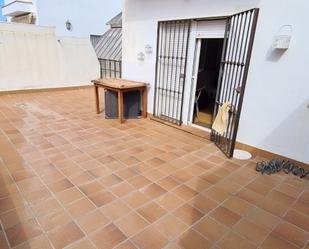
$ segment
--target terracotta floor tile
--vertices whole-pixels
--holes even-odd
[[[89,182],[78,186],[81,192],[82,192],[86,195],[90,195],[91,194],[99,191],[103,189],[104,187],[97,181],[91,181],[93,182]]]
[[[74,243],[67,247],[67,249],[96,249],[92,243],[88,240],[86,239],[84,239]]]
[[[179,182],[185,183],[186,182],[192,179],[193,177],[194,176],[187,173],[189,172],[186,172],[186,171],[182,169],[182,170],[175,171],[175,172],[171,174],[172,177]]]
[[[94,180],[94,177],[89,174],[90,173],[84,172],[82,172],[78,174],[73,176],[74,177],[70,177],[70,181],[75,185],[79,185],[84,184],[86,183]]]
[[[308,214],[309,212],[309,206],[308,204],[303,202],[299,200],[297,200],[292,207],[295,210],[303,214]]]
[[[35,249],[42,249],[42,248],[46,249],[50,249],[54,248],[52,247],[50,242],[47,237],[48,236],[42,235],[40,235],[36,237],[14,248],[15,249],[30,249],[28,248]]]
[[[290,206],[294,203],[295,199],[295,197],[291,197],[283,193],[276,190],[272,190],[268,195],[267,197],[272,199],[276,201],[281,204],[285,205],[286,206]]]
[[[113,248],[126,239],[125,235],[113,224],[111,224],[101,229],[90,236],[91,239],[95,245],[99,248],[109,249]]]
[[[153,182],[157,181],[165,177],[166,177],[166,173],[159,171],[161,170],[156,169],[153,169],[149,170],[143,173],[143,177],[144,176],[148,179]]]
[[[275,188],[276,190],[289,196],[295,198],[297,198],[302,191],[302,188],[296,187],[286,183],[282,183],[280,184]]]
[[[55,193],[60,192],[62,191],[73,187],[73,185],[69,180],[65,179],[63,180],[62,180],[58,182],[48,185],[48,187],[51,191]]]
[[[72,221],[69,215],[61,210],[59,211],[53,212],[46,215],[37,217],[37,219],[39,223],[45,231],[47,231],[55,228],[58,226],[62,226]]]
[[[241,248],[252,249],[257,248],[247,240],[241,237],[232,231],[228,233],[218,242],[218,246],[221,248],[237,249]],[[281,248],[279,247],[273,247],[273,249],[276,248]]]
[[[231,194],[226,191],[223,190],[216,187],[211,187],[210,189],[206,190],[203,194],[220,203],[227,199]]]
[[[225,179],[221,180],[218,184],[217,182],[216,187],[225,191],[229,193],[234,195],[241,190],[243,186],[231,181],[227,179]]]
[[[137,208],[141,206],[150,201],[150,198],[146,195],[140,191],[136,191],[131,194],[125,197],[124,200],[129,206],[133,208]]]
[[[306,239],[307,241],[309,237],[309,233],[304,232],[304,231],[292,224],[291,223],[283,222],[284,223],[280,223],[273,231],[274,234],[297,245],[297,246],[302,247],[305,245]]]
[[[74,222],[71,222],[67,224],[59,227],[48,232],[48,236],[50,239],[53,245],[56,249],[61,248],[63,248],[76,241],[79,240],[84,237],[84,234]]]
[[[290,210],[284,217],[285,220],[299,227],[308,232],[309,232],[309,218],[308,216],[298,212],[294,210]]]
[[[5,237],[4,232],[0,231],[0,248],[3,249],[9,249],[9,245]]]
[[[137,249],[137,247],[135,247],[135,245],[129,241],[125,241],[125,242],[120,244],[120,245],[115,248],[116,249]]]
[[[294,245],[276,235],[272,233],[265,239],[266,240],[262,243],[261,248],[266,249],[272,249],[276,248],[285,249],[295,249],[298,247]]]
[[[201,174],[200,178],[205,181],[211,184],[215,184],[219,182],[222,178],[216,175],[216,174],[211,173],[207,173],[202,175]]]
[[[110,187],[123,181],[123,179],[118,176],[114,174],[113,174],[106,176],[101,179],[100,182],[104,187]]]
[[[138,175],[132,178],[128,179],[128,181],[131,185],[137,189],[138,189],[142,188],[151,183],[152,182],[145,177],[141,175]]]
[[[132,212],[126,215],[115,223],[115,224],[126,236],[130,237],[137,233],[150,224],[143,218],[138,214],[136,212]]]
[[[152,184],[146,187],[141,190],[144,194],[148,196],[149,198],[154,199],[164,194],[165,192],[166,194],[166,190],[161,187],[155,183]]]
[[[126,182],[121,182],[123,183],[120,183],[116,185],[111,188],[110,189],[111,192],[115,195],[119,197],[125,196],[126,195],[134,191],[135,190],[133,186]]]
[[[201,234],[210,241],[213,242],[217,241],[229,231],[225,226],[220,223],[209,217],[204,217],[206,218],[201,219],[193,228]]]
[[[51,192],[46,188],[44,187],[40,189],[32,192],[28,192],[23,195],[28,202],[33,203],[48,199],[51,197]]]
[[[163,234],[170,240],[172,240],[176,238],[183,232],[188,228],[188,225],[184,223],[179,219],[172,215],[168,215],[164,217],[156,224],[156,226],[157,230],[161,232]]]
[[[88,170],[87,171],[90,175],[96,179],[97,179],[107,176],[111,173],[111,171],[102,165],[99,167]]]
[[[88,197],[97,207],[101,207],[109,203],[115,199],[115,196],[109,192],[102,190],[104,191],[97,192],[90,195]]]
[[[22,192],[30,192],[41,189],[44,185],[43,184],[38,177],[32,177],[18,182],[17,184],[19,188]]]
[[[0,219],[2,223],[3,228],[6,229],[16,225],[20,223],[25,222],[30,219],[35,217],[34,216],[33,213],[32,213],[30,208],[26,207],[19,207],[21,208],[13,209],[0,215]],[[1,227],[0,229],[1,231]]]
[[[246,217],[246,219],[250,221],[255,224],[270,230],[274,228],[280,222],[280,218],[262,209],[258,208],[255,209],[250,211]]]
[[[170,176],[168,176],[158,181],[157,184],[159,185],[163,188],[168,191],[170,191],[174,188],[181,184],[181,183],[177,181],[173,178]]]
[[[167,210],[172,210],[181,206],[185,201],[176,196],[174,193],[168,192],[167,193],[157,198],[155,201],[160,205]]]
[[[196,222],[203,217],[203,214],[199,211],[193,207],[188,204],[184,204],[184,205],[176,209],[173,213],[175,216],[179,218],[184,222],[189,225],[190,225]]]
[[[48,200],[43,200],[35,204],[32,208],[34,213],[38,216],[42,216],[48,214],[52,212],[63,210],[63,209],[56,199],[52,197],[53,198],[46,199]]]
[[[145,162],[148,164],[152,167],[157,167],[163,164],[165,161],[159,158],[155,157]]]
[[[119,171],[118,170],[115,174],[121,178],[124,179],[128,179],[133,177],[137,175],[138,173],[134,170],[130,168],[126,168],[124,169],[123,169]]]
[[[159,249],[164,248],[168,241],[166,238],[155,229],[152,227],[150,227],[138,234],[133,237],[132,240],[140,249]]]
[[[164,209],[154,202],[150,202],[136,211],[148,221],[151,223],[155,222],[157,220],[161,217],[166,214],[166,210]]]
[[[64,179],[65,178],[63,174],[58,170],[55,168],[53,169],[46,170],[44,171],[39,173],[40,176],[43,182],[48,185],[59,181]]]
[[[211,184],[206,181],[203,180],[198,177],[194,178],[184,184],[186,185],[192,189],[196,191],[201,193],[201,192],[205,191],[212,186]]]
[[[76,220],[76,222],[81,228],[85,233],[89,234],[94,231],[100,228],[109,223],[109,219],[101,212],[99,210],[95,210],[95,211],[82,216]]]
[[[263,199],[258,203],[257,204],[259,207],[273,214],[281,217],[285,214],[289,207],[272,199],[272,198],[267,197]]]
[[[257,205],[263,198],[263,196],[249,189],[245,188],[241,189],[236,195],[238,197],[252,204],[253,205]]]
[[[180,198],[186,201],[188,201],[198,194],[199,193],[189,187],[185,185],[181,185],[179,186],[172,191],[175,194]]]
[[[106,216],[111,220],[116,220],[121,217],[127,214],[131,211],[131,209],[126,203],[119,199],[116,200],[102,207],[101,210],[104,214]]]
[[[34,219],[31,219],[23,223],[18,224],[10,228],[5,231],[8,239],[11,246],[14,247],[24,242],[42,234],[42,231],[38,224]]]
[[[268,186],[262,183],[258,180],[258,179],[254,181],[245,187],[255,192],[264,196],[270,192],[271,188]]]
[[[25,179],[30,178],[35,176],[34,172],[31,170],[22,170],[20,171],[14,172],[12,175],[13,178],[15,182],[21,181]]]
[[[222,223],[227,226],[231,227],[240,220],[241,216],[228,209],[224,207],[219,207],[210,213],[210,214],[214,219],[221,223]]]
[[[79,200],[78,200],[68,205],[67,208],[68,212],[75,218],[81,217],[82,216],[94,210],[95,209],[95,205],[90,201],[86,198],[84,198]]]
[[[250,221],[249,221],[245,219],[241,219],[233,228],[233,231],[237,232],[244,237],[256,245],[260,244],[266,237],[268,235],[269,231],[266,230],[266,229],[259,226],[258,226]]]
[[[309,191],[308,190],[304,192],[304,194],[303,192],[299,198],[299,200],[305,203],[309,204]]]
[[[85,197],[81,191],[78,188],[74,187],[69,189],[68,189],[61,192],[55,194],[56,198],[63,204],[65,205],[70,203],[74,201]]]
[[[190,231],[185,232],[178,240],[177,242],[180,247],[184,249],[193,249],[191,248],[198,249],[206,249],[211,247],[211,243],[205,238],[195,231],[193,230],[188,230]]]
[[[219,204],[213,200],[209,198],[206,196],[200,194],[191,199],[189,203],[194,207],[196,208],[205,214],[216,208]]]
[[[246,215],[249,211],[253,209],[253,205],[237,197],[235,197],[233,196],[226,200],[222,205],[224,207],[229,209],[235,213],[236,213],[242,216]]]

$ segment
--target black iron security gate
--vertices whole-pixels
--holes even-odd
[[[259,9],[253,9],[248,11],[242,12],[227,18],[227,24],[225,34],[223,49],[216,99],[214,114],[215,117],[219,107],[224,103],[229,102],[230,109],[227,127],[224,133],[220,135],[216,131],[212,130],[212,139],[221,150],[229,157],[233,156],[242,104],[248,72],[251,54],[254,38]]]
[[[155,82],[154,114],[156,117],[172,123],[180,125],[182,121],[182,117],[183,95],[185,82],[187,57],[189,33],[190,33],[191,20],[180,20],[178,21],[169,21],[159,22],[158,26],[157,43],[156,77]]]

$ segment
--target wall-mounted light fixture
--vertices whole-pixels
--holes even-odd
[[[73,27],[72,24],[68,19],[65,23],[66,28],[68,31],[72,31]]]
[[[145,46],[145,53],[150,54],[152,53],[152,46],[148,44]]]
[[[285,25],[281,26],[277,34],[275,35],[272,46],[274,49],[278,49],[285,50],[289,48],[290,43],[292,35],[292,25]]]
[[[137,58],[139,61],[143,61],[145,57],[145,54],[143,52],[139,52],[137,56]]]

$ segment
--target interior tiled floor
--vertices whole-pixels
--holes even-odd
[[[131,120],[121,125],[115,120],[105,120],[103,115],[95,115],[92,89],[77,90],[0,96],[0,218],[1,222],[0,235],[0,248],[35,248],[39,249],[58,248],[82,249],[99,248],[106,249],[110,248],[125,249],[133,248],[148,249],[164,248],[168,249],[183,248],[187,249],[222,248],[266,248],[273,249],[296,248],[309,248],[308,238],[309,230],[309,187],[308,180],[282,174],[268,176],[255,173],[255,158],[251,161],[232,161],[225,158],[212,143],[206,140],[151,120]]]

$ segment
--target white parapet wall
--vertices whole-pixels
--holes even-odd
[[[57,37],[55,34],[55,28],[51,27],[46,27],[24,24],[4,23],[0,23],[0,91],[49,88],[89,85],[91,80],[99,77],[100,68],[97,58],[90,42],[89,38],[81,38]]]

